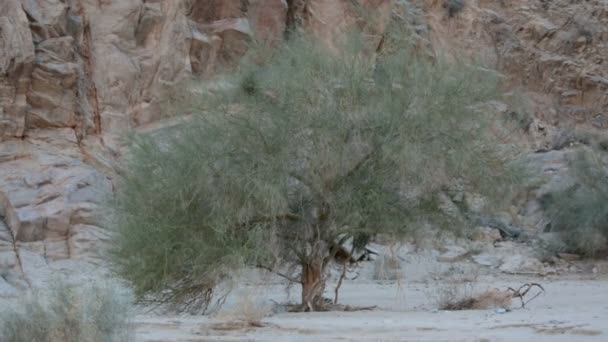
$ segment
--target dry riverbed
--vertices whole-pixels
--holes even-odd
[[[340,293],[340,303],[361,306],[377,305],[376,309],[369,311],[345,312],[296,313],[278,312],[270,306],[274,303],[297,299],[298,290],[295,286],[288,294],[282,285],[245,285],[234,291],[221,311],[215,315],[204,316],[143,314],[137,317],[137,342],[166,341],[202,342],[207,341],[494,341],[608,341],[608,278],[604,272],[583,272],[542,277],[538,276],[508,275],[493,270],[476,273],[474,280],[467,284],[475,293],[495,288],[501,290],[528,282],[538,282],[547,290],[521,309],[519,299],[514,299],[511,308],[507,311],[499,309],[453,311],[438,310],[436,299],[444,289],[454,286],[464,288],[463,284],[451,283],[455,279],[448,274],[459,272],[472,273],[480,267],[469,263],[442,265],[432,262],[407,263],[404,271],[405,277],[398,281],[379,281],[370,276],[374,271],[363,272],[357,280],[345,283]],[[334,296],[330,286],[326,295]],[[363,268],[371,269],[374,265],[367,265]]]

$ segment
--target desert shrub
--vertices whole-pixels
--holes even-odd
[[[264,290],[257,288],[249,289],[241,291],[237,294],[235,304],[230,308],[222,308],[214,317],[221,320],[229,322],[247,322],[253,324],[253,325],[262,323],[263,319],[273,314],[273,306],[264,299]]]
[[[353,237],[356,249],[364,246],[375,233],[386,233],[401,238],[426,222],[433,222],[448,230],[465,226],[465,221],[445,214],[437,195],[453,183],[491,199],[503,199],[511,180],[506,156],[499,152],[485,130],[490,118],[482,103],[497,96],[497,74],[471,65],[426,60],[396,49],[375,60],[366,57],[356,36],[338,54],[327,51],[307,37],[294,37],[265,59],[253,51],[234,75],[228,75],[222,84],[230,85],[212,90],[204,83],[193,83],[173,111],[199,114],[186,123],[156,134],[135,136],[107,216],[114,231],[111,255],[118,273],[130,282],[139,298],[187,305],[183,308],[206,309],[220,283],[230,279],[236,268],[247,266],[274,270],[283,265],[295,266],[284,277],[302,285],[302,309],[312,310],[324,306],[323,294],[328,266],[342,241]]]
[[[569,252],[576,253],[589,257],[595,257],[606,251],[608,244],[608,180],[607,165],[604,153],[600,148],[584,148],[569,161],[571,174],[574,179],[573,185],[561,190],[555,191],[546,195],[541,202],[546,213],[550,220],[549,231],[558,232],[563,242],[559,247],[559,252]]]
[[[440,299],[438,308],[441,310],[453,311],[466,310],[480,310],[498,308],[508,309],[511,305],[512,301],[512,294],[507,291],[501,291],[497,289],[488,290],[478,294],[473,295],[472,293],[463,293],[454,287],[450,288],[444,287]]]
[[[27,293],[0,309],[0,334],[2,341],[11,342],[123,342],[132,341],[133,333],[131,322],[130,295],[113,283],[102,281],[97,281],[93,284],[82,286],[78,286],[61,281],[57,281],[47,290]]]
[[[473,305],[475,301],[474,296],[475,291],[478,281],[478,273],[464,267],[456,265],[452,265],[448,269],[431,272],[431,280],[425,294],[431,302],[440,310],[457,310],[472,309]]]
[[[510,308],[512,299],[512,293],[508,291],[501,291],[497,289],[490,289],[483,291],[477,291],[479,274],[478,270],[457,266],[453,266],[434,279],[436,279],[427,290],[427,295],[440,310],[454,311],[465,310],[478,310],[496,308]]]
[[[529,132],[534,120],[533,110],[530,98],[520,89],[516,89],[505,95],[504,99],[508,107],[505,118],[505,126],[507,127],[511,126],[523,132]]]

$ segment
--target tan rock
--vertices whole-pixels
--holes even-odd
[[[490,242],[491,243],[496,241],[503,240],[499,230],[491,227],[476,227],[473,232],[472,237],[473,240],[476,241]]]
[[[218,20],[243,17],[244,13],[242,6],[242,2],[239,0],[197,0],[193,2],[190,17],[195,21],[201,23],[210,23]]]
[[[480,265],[494,268],[500,265],[503,259],[503,256],[491,254],[492,253],[483,253],[472,256],[472,260],[476,263]]]
[[[499,267],[500,271],[510,274],[542,275],[546,274],[543,264],[537,259],[532,257],[528,257],[523,255],[516,254],[507,257],[504,259],[503,264]]]
[[[5,0],[0,3],[0,131],[0,142],[3,138],[14,136],[19,137],[23,135],[25,127],[25,111],[27,107],[25,94],[29,86],[30,81],[29,77],[34,60],[34,47],[28,21],[26,16],[21,7],[20,0]]]
[[[557,253],[558,257],[563,260],[571,262],[576,261],[581,259],[581,256],[577,254],[567,253]]]
[[[287,12],[288,8],[286,0],[252,0],[249,5],[247,14],[256,40],[263,43],[274,45],[281,42],[285,33],[287,17]]]
[[[0,222],[7,225],[0,225],[0,272],[10,273],[15,280],[11,284],[18,286],[18,279],[26,279],[28,283],[43,284],[46,276],[53,273],[47,270],[47,262],[64,260],[73,258],[70,239],[74,237],[82,244],[83,238],[75,233],[75,227],[83,223],[91,225],[100,223],[95,214],[104,195],[111,191],[112,185],[109,178],[81,160],[86,149],[79,144],[72,129],[55,129],[51,130],[31,130],[28,139],[17,144],[2,143],[0,146],[17,146],[28,153],[17,159],[8,159],[2,162],[0,169]],[[88,251],[98,250],[103,240],[101,234],[86,237]],[[84,261],[93,257],[94,253],[82,253],[80,247],[75,247],[75,255]],[[16,147],[10,151],[20,151]],[[20,266],[18,260],[23,261]]]
[[[446,252],[437,257],[437,261],[442,262],[454,262],[462,260],[471,254],[471,253],[464,248],[459,246],[449,246]]]
[[[69,240],[70,258],[83,260],[91,260],[98,259],[101,255],[99,245],[109,240],[109,233],[103,229],[97,226],[78,224],[72,227],[71,235]]]
[[[392,8],[392,0],[359,0],[355,1],[339,0],[311,0],[306,4],[307,14],[304,21],[306,28],[322,41],[330,47],[335,49],[339,43],[344,38],[346,34],[352,31],[357,30],[361,31],[366,36],[370,51],[375,51],[389,22]]]
[[[47,0],[43,1],[35,0],[21,0],[23,11],[32,19],[30,25],[33,37],[36,42],[40,42],[50,38],[54,38],[64,36],[66,32],[66,25],[67,5],[64,1],[56,0]]]

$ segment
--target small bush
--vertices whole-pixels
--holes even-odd
[[[505,291],[501,291],[497,289],[490,289],[479,293],[475,293],[475,281],[466,281],[464,282],[452,282],[440,285],[436,289],[435,298],[438,309],[449,311],[472,310],[481,310],[499,308],[510,308],[512,301],[512,293]]]
[[[558,233],[565,244],[560,252],[568,252],[580,254],[587,257],[597,257],[608,249],[608,177],[606,163],[603,159],[602,153],[598,150],[584,149],[579,152],[570,162],[571,171],[575,181],[573,185],[563,190],[552,192],[545,196],[542,201],[543,208],[550,219],[549,231]]]
[[[130,320],[130,296],[115,285],[108,282],[103,282],[85,286],[78,286],[61,281],[57,281],[49,290],[29,293],[15,300],[0,312],[0,334],[5,342],[125,342],[133,340],[133,332]]]
[[[441,310],[458,310],[471,309],[475,301],[473,295],[475,284],[472,282],[452,282],[440,285],[437,287],[433,296],[437,307]]]
[[[444,271],[432,272],[435,280],[429,289],[427,295],[439,310],[458,310],[473,309],[476,302],[474,295],[479,273],[475,270],[455,265]]]

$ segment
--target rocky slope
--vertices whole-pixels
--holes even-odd
[[[608,3],[603,0],[577,1],[563,0],[515,0],[511,1],[493,0],[467,0],[462,10],[450,17],[443,5],[451,1],[434,0],[412,1],[422,10],[429,26],[430,40],[436,51],[447,52],[472,53],[490,67],[503,72],[512,90],[518,91],[518,96],[527,98],[528,121],[524,123],[533,137],[536,149],[550,149],[563,146],[564,133],[578,126],[596,129],[605,129],[608,124],[608,49]]]
[[[329,47],[340,33],[355,25],[367,34],[372,49],[379,45],[390,18],[405,11],[420,39],[437,51],[479,51],[487,64],[504,72],[512,88],[519,89],[530,98],[528,129],[537,148],[551,149],[560,138],[563,128],[578,124],[604,129],[608,121],[608,10],[606,1],[514,1],[468,0],[459,12],[445,7],[449,1],[430,0],[139,0],[2,0],[0,9],[0,296],[11,294],[17,288],[41,284],[56,270],[68,270],[100,262],[99,245],[107,235],[95,213],[105,194],[111,191],[113,170],[121,152],[120,138],[132,131],[152,125],[163,126],[163,113],[158,99],[182,80],[193,75],[209,77],[219,70],[233,66],[246,51],[248,42],[256,41],[271,46],[279,43],[291,28],[298,26],[313,33]],[[538,157],[541,169],[564,164],[564,155],[559,151]],[[534,229],[542,218],[532,202],[519,216],[530,219],[525,223]],[[502,113],[514,112],[512,106],[503,105]]]

